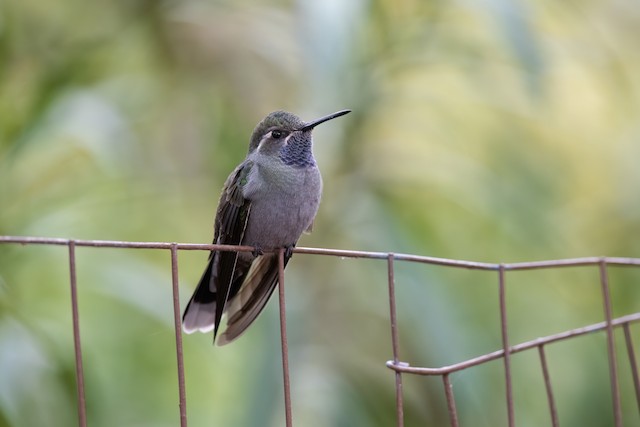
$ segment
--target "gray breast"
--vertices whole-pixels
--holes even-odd
[[[253,178],[261,180],[260,190],[248,195],[252,203],[249,221],[245,233],[244,244],[255,246],[260,246],[265,249],[292,245],[296,243],[302,232],[310,226],[318,210],[322,189],[322,180],[318,169],[314,166],[293,171],[275,171],[258,168],[257,172],[262,176]],[[274,176],[268,176],[271,172]]]

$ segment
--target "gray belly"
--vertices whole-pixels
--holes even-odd
[[[286,186],[271,185],[251,200],[251,208],[249,220],[243,241],[244,245],[259,246],[264,249],[290,246],[295,244],[301,235],[312,223],[318,210],[322,187],[321,179],[318,170],[314,168],[296,179],[286,183]]]

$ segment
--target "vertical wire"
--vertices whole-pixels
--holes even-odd
[[[174,327],[175,333],[176,351],[178,378],[179,403],[180,423],[181,427],[187,427],[186,397],[185,378],[184,372],[183,349],[180,306],[179,295],[179,284],[178,265],[177,244],[173,243],[170,250],[171,254],[172,287],[173,301]]]
[[[500,264],[499,269],[499,302],[501,326],[501,331],[504,354],[505,380],[506,390],[506,397],[508,421],[508,427],[515,427],[515,422],[512,385],[510,351],[508,334],[506,302],[505,277],[505,268],[503,264]]]
[[[281,333],[281,345],[283,376],[285,413],[285,419],[286,427],[292,427],[292,408],[290,388],[290,383],[288,357],[288,349],[286,325],[286,312],[285,299],[284,276],[284,259],[285,249],[281,248],[278,253],[278,282],[279,304],[280,331]]]
[[[395,291],[394,262],[394,254],[389,253],[387,258],[388,276],[388,284],[390,311],[391,337],[392,339],[393,359],[396,366],[399,362],[399,340],[397,322]],[[397,427],[404,427],[404,422],[403,397],[402,377],[400,372],[395,370],[396,409],[397,423]]]
[[[538,346],[539,354],[543,375],[546,391],[549,407],[550,414],[553,427],[559,427],[559,422],[557,414],[557,410],[554,397],[553,391],[551,383],[551,378],[549,373],[547,361],[544,346]]]
[[[72,311],[73,334],[74,342],[76,376],[77,394],[77,399],[79,426],[86,427],[87,423],[83,363],[81,344],[79,313],[78,307],[77,284],[75,246],[75,242],[71,239],[68,243],[70,279],[70,287]]]
[[[606,324],[607,352],[608,350],[609,368],[610,380],[613,405],[614,421],[616,427],[622,427],[622,415],[619,390],[615,344],[615,339],[612,321],[612,310],[606,260],[602,259],[599,264],[600,279]]]
[[[453,395],[452,385],[450,381],[450,373],[446,373],[442,376],[445,392],[451,427],[457,427],[459,426],[458,422],[457,411],[456,407],[454,393]]]
[[[630,329],[629,323],[624,323],[623,326],[627,350],[630,363],[636,397],[637,405],[640,413],[640,380],[638,372],[638,368]]]

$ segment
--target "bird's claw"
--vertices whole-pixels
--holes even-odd
[[[290,258],[293,254],[293,251],[295,247],[295,244],[291,245],[289,245],[284,248],[285,249],[285,253],[284,253],[286,258]]]
[[[252,254],[255,258],[256,257],[264,255],[264,252],[261,246],[257,245],[253,249]]]

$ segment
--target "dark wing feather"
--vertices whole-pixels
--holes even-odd
[[[243,197],[242,190],[252,166],[253,162],[245,162],[238,166],[228,179],[224,188],[215,222],[215,241],[219,244],[240,245],[243,239],[250,213],[251,203]],[[234,251],[218,251],[219,261],[213,263],[214,271],[211,278],[218,279],[210,283],[210,290],[216,291],[216,305],[214,333],[214,341],[216,336],[235,277],[239,253]]]
[[[211,251],[207,267],[183,315],[183,324],[185,331],[190,332],[197,330],[209,331],[212,319],[215,339],[227,301],[237,292],[246,271],[239,271],[238,266],[239,261],[238,253],[234,251]],[[244,162],[235,169],[226,181],[220,199],[214,226],[215,231],[213,243],[217,244],[240,245],[243,239],[251,209],[251,203],[243,197],[242,188],[254,162]]]

